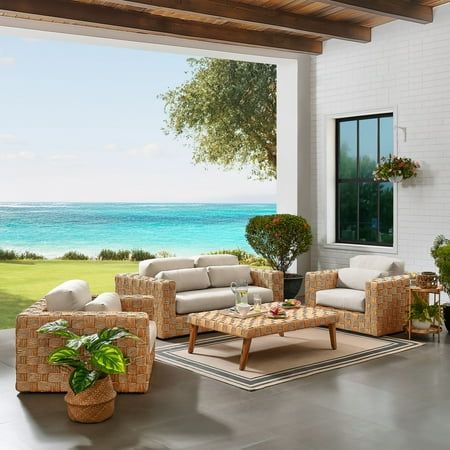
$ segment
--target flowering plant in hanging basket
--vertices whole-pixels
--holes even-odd
[[[414,161],[410,158],[405,158],[389,155],[389,157],[382,157],[380,162],[373,173],[374,181],[382,181],[399,182],[403,180],[417,176],[417,172],[421,165],[416,161]]]

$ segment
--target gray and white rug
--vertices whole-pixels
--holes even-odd
[[[419,347],[424,344],[408,340],[390,337],[375,338],[341,331],[337,332],[338,349],[333,351],[330,346],[328,328],[310,328],[286,333],[284,337],[273,335],[255,338],[252,342],[246,371],[240,371],[238,367],[242,343],[242,339],[226,335],[222,335],[211,337],[199,336],[193,355],[187,352],[187,342],[160,346],[156,351],[156,360],[164,363],[183,368],[216,380],[250,391],[258,390],[270,386],[323,372],[361,363]]]

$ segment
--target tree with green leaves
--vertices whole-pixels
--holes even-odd
[[[168,117],[165,129],[167,133],[172,133],[176,136],[186,138],[193,148],[193,162],[215,164],[227,169],[241,169],[250,166],[252,170],[252,177],[259,179],[276,179],[276,67],[272,65],[206,58],[196,59],[188,59],[191,70],[191,79],[162,95]]]

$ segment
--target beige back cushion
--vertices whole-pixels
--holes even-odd
[[[200,255],[195,258],[195,267],[221,266],[232,265],[238,265],[239,263],[237,256],[229,254],[218,254],[214,255]]]
[[[182,269],[194,268],[194,258],[170,257],[168,258],[159,258],[144,260],[139,263],[139,275],[143,276],[154,277],[160,272],[163,271]]]
[[[233,282],[242,282],[246,281],[248,284],[252,284],[252,280],[250,272],[250,267],[245,265],[234,265],[232,266],[212,266],[208,267],[208,273],[212,288],[213,287],[224,287],[229,286]]]
[[[86,304],[84,308],[85,311],[112,311],[110,312],[117,311],[122,311],[121,303],[120,298],[118,294],[113,292],[106,292],[108,293],[103,293],[99,295],[93,300]]]
[[[210,280],[206,268],[193,268],[189,269],[184,269],[163,271],[157,274],[155,278],[162,280],[172,280],[176,282],[176,292],[180,292],[206,289],[210,287]]]
[[[391,276],[400,275],[404,274],[405,267],[404,261],[396,258],[377,255],[359,255],[354,257],[350,258],[350,268],[358,268],[365,269],[378,270],[383,273],[384,276]]]
[[[67,281],[59,285],[46,294],[45,297],[47,304],[47,311],[76,311],[83,310],[86,304],[91,301],[92,298],[88,283],[83,280],[75,280],[77,279]]]
[[[355,268],[343,268],[338,270],[338,277],[337,288],[345,288],[357,290],[364,291],[367,282],[372,280],[381,276],[383,274],[379,270],[375,270]]]

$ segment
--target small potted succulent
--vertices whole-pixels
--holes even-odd
[[[373,173],[374,181],[382,181],[399,182],[417,176],[418,169],[420,168],[420,163],[409,158],[404,158],[390,155],[387,157],[382,157],[380,162]]]
[[[246,239],[255,252],[267,260],[272,268],[280,271],[284,273],[284,299],[294,298],[298,295],[303,279],[303,275],[287,273],[289,268],[298,256],[306,252],[310,249],[312,242],[312,237],[311,228],[307,221],[302,217],[288,214],[277,214],[273,215],[256,216],[250,219],[246,227]]]
[[[413,328],[423,330],[427,330],[434,324],[439,326],[442,322],[442,316],[441,309],[440,305],[430,305],[427,300],[423,298],[416,293],[414,293],[414,299],[411,308],[409,316],[409,320],[411,320]]]
[[[69,390],[65,397],[69,418],[74,421],[85,423],[94,423],[101,422],[111,417],[114,411],[114,404],[116,395],[109,374],[125,374],[128,361],[121,351],[114,343],[117,339],[124,338],[140,339],[122,327],[106,328],[98,333],[79,336],[68,329],[68,322],[64,320],[58,320],[46,324],[39,328],[36,332],[50,334],[67,339],[66,344],[54,350],[48,357],[49,364],[62,365],[72,369],[69,378]]]
[[[450,295],[450,241],[442,235],[438,235],[435,240],[431,249],[431,253],[439,272],[439,280],[445,292]],[[443,313],[445,324],[447,331],[450,331],[450,303],[445,303],[443,306]]]

